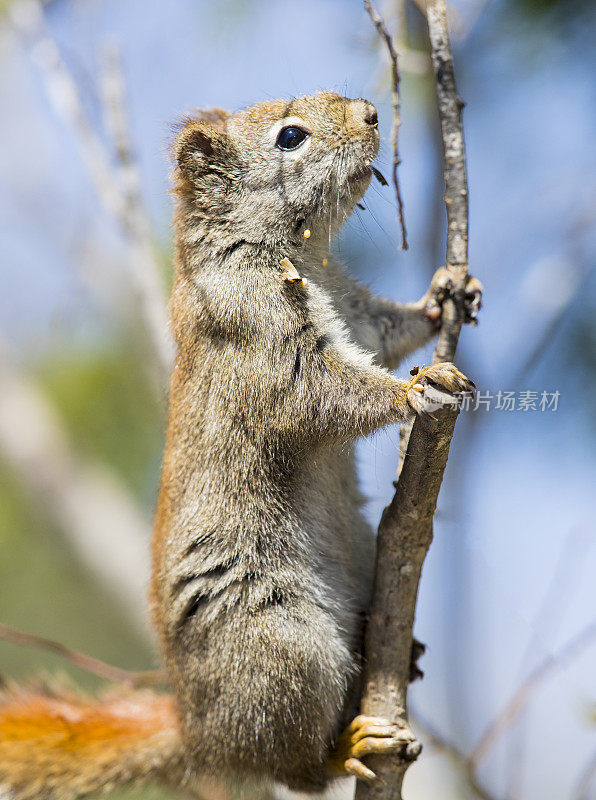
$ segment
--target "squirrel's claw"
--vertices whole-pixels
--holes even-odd
[[[339,737],[330,755],[328,762],[328,769],[331,775],[338,777],[342,775],[352,775],[371,783],[377,779],[375,773],[363,764],[361,759],[369,755],[399,752],[410,761],[416,758],[421,748],[410,730],[393,724],[382,718],[358,715]]]
[[[284,281],[291,284],[300,284],[304,289],[307,285],[307,280],[300,275],[293,264],[289,259],[285,257],[281,259],[280,264],[283,268],[283,270],[280,276],[283,282]]]
[[[428,320],[439,326],[440,322],[442,307],[445,300],[453,291],[453,282],[446,268],[442,267],[435,272],[428,291],[422,300],[424,313]],[[478,325],[477,317],[482,305],[482,299],[483,287],[481,281],[469,275],[465,288],[464,309],[464,324]]]
[[[407,382],[405,387],[408,405],[418,414],[436,420],[431,411],[439,409],[444,405],[454,403],[458,401],[457,395],[469,392],[474,392],[476,388],[475,384],[449,362],[443,362],[417,370],[411,379]]]
[[[354,758],[350,758],[345,761],[344,765],[346,773],[369,783],[375,782],[376,776],[374,772],[367,767],[358,759]]]

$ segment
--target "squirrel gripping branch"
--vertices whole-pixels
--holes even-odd
[[[275,783],[306,792],[318,791],[345,774],[372,781],[376,777],[361,760],[371,753],[405,752],[409,740],[394,721],[358,716],[363,624],[370,606],[376,541],[362,514],[353,454],[355,440],[389,424],[401,422],[473,389],[473,384],[449,362],[423,368],[404,381],[390,371],[438,332],[446,288],[444,272],[439,271],[422,300],[402,305],[377,296],[347,276],[329,250],[330,240],[363,196],[373,175],[379,144],[377,113],[372,103],[324,91],[314,96],[261,103],[233,115],[216,108],[183,120],[175,141],[175,278],[170,307],[177,356],[171,382],[169,424],[153,541],[152,611],[174,697],[142,690],[96,700],[17,688],[0,699],[0,796],[12,800],[73,800],[149,777],[192,791],[202,777],[214,778],[239,791],[258,782],[273,796]],[[474,317],[479,304],[480,286],[470,278],[469,308]]]

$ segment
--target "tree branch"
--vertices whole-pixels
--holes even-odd
[[[432,539],[432,522],[457,416],[457,410],[442,409],[434,425],[419,417],[414,422],[404,463],[392,502],[385,510],[379,526],[375,583],[370,620],[366,630],[364,679],[361,705],[362,713],[386,717],[408,729],[407,694],[413,627],[419,580],[424,560]],[[445,300],[441,334],[434,355],[435,362],[453,360],[464,316],[463,306],[467,273],[468,217],[465,155],[461,117],[462,103],[456,91],[447,25],[445,0],[427,0],[427,15],[441,126],[445,163],[445,199],[448,223],[446,264],[454,285],[453,295]],[[356,790],[356,800],[401,800],[404,774],[415,751],[410,748],[405,755],[370,757],[370,766],[381,779],[370,785],[360,782]]]

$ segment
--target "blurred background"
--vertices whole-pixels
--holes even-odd
[[[331,88],[353,97],[365,96],[378,105],[383,142],[379,167],[390,174],[390,91],[386,54],[358,0],[171,0],[167,3],[132,0],[5,0],[0,3],[0,555],[0,621],[133,670],[157,665],[145,607],[149,540],[165,427],[164,384],[172,351],[164,332],[171,254],[168,142],[173,121],[195,107],[218,105],[232,110],[263,99]],[[479,387],[479,401],[460,415],[421,585],[415,635],[429,645],[422,664],[426,678],[411,689],[411,710],[426,750],[405,778],[407,798],[482,798],[486,800],[588,800],[596,797],[596,550],[595,541],[596,235],[596,8],[590,0],[456,0],[450,8],[457,83],[467,105],[464,116],[470,188],[470,269],[486,286],[479,328],[463,330],[457,362]],[[421,296],[444,257],[445,233],[440,139],[424,17],[414,1],[387,0],[381,6],[402,57],[401,181],[411,249],[401,253],[392,188],[374,185],[334,246],[350,271],[387,296],[407,301]],[[372,525],[390,498],[397,461],[397,430],[389,429],[361,445],[358,459]],[[49,654],[0,641],[0,672],[10,678],[60,673],[87,688],[100,682]],[[159,787],[125,797],[169,798]],[[401,367],[431,362],[432,347]]]

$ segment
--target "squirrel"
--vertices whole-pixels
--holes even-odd
[[[405,381],[391,373],[406,356],[434,338],[440,326],[441,302],[450,288],[446,269],[439,269],[422,300],[401,305],[376,295],[349,277],[329,251],[330,240],[363,196],[373,176],[382,177],[373,164],[379,149],[378,113],[371,102],[322,91],[316,95],[261,103],[234,114],[214,108],[183,119],[174,141],[175,273],[170,308],[177,353],[171,381],[168,430],[154,531],[151,607],[174,696],[133,690],[96,699],[58,692],[9,687],[0,701],[0,796],[18,800],[72,800],[150,777],[192,792],[202,777],[218,779],[242,793],[254,785],[318,792],[342,774],[373,781],[376,777],[361,760],[368,754],[404,751],[407,741],[394,722],[357,714],[363,628],[372,593],[375,535],[362,515],[353,454],[355,440],[427,410],[425,399],[453,401],[453,394],[473,390],[473,384],[449,362],[422,368]],[[466,297],[466,321],[474,321],[480,305],[481,285],[470,277]]]

